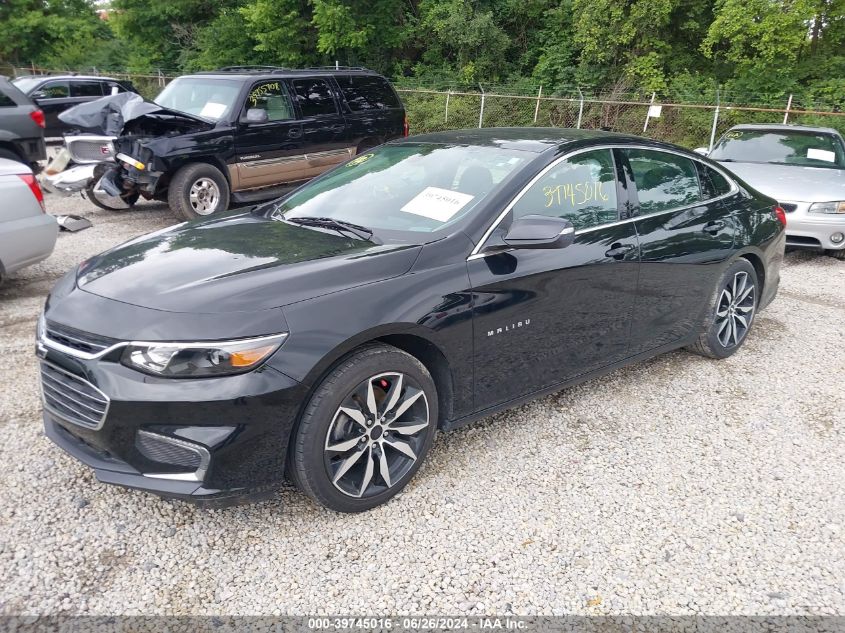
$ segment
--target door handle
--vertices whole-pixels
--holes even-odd
[[[702,230],[706,232],[714,235],[725,228],[726,224],[722,221],[713,221],[704,226]]]
[[[618,260],[622,260],[625,256],[636,248],[633,244],[626,244],[614,243],[609,250],[605,252],[605,256],[611,258]]]
[[[290,128],[288,132],[288,137],[291,138],[300,138],[302,135],[302,130],[299,128]]]

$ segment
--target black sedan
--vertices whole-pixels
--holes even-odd
[[[714,162],[677,147],[628,136],[562,129],[483,129],[424,135],[393,142],[356,157],[283,198],[247,211],[180,225],[136,239],[82,263],[55,286],[39,321],[38,338],[46,434],[59,446],[93,468],[101,481],[194,501],[222,504],[270,496],[287,476],[306,494],[331,509],[353,512],[369,509],[395,496],[421,466],[438,430],[447,430],[627,364],[684,346],[715,359],[730,356],[743,344],[757,312],[775,298],[785,240],[783,210]]]

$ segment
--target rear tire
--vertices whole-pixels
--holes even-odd
[[[845,260],[845,248],[841,249],[835,250],[826,250],[825,254],[833,258],[840,260]]]
[[[716,288],[707,311],[703,328],[697,340],[688,349],[704,356],[717,359],[722,359],[731,356],[742,346],[752,325],[759,300],[759,286],[756,271],[749,261],[741,258],[732,264],[721,278]]]
[[[291,479],[300,490],[322,505],[335,511],[353,513],[365,511],[386,502],[403,489],[420,467],[433,443],[437,425],[438,398],[435,385],[427,369],[414,357],[392,346],[372,343],[344,358],[316,388],[291,439],[288,462]]]
[[[220,170],[212,165],[205,163],[193,163],[179,169],[171,181],[168,192],[168,203],[171,209],[176,212],[184,219],[191,220],[208,216],[218,212],[224,211],[228,208],[230,193],[228,182]]]

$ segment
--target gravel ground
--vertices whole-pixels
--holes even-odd
[[[845,405],[845,262],[799,253],[788,254],[779,299],[759,317],[743,351],[723,362],[711,361],[679,350],[439,437],[427,464],[396,500],[361,516],[326,512],[289,488],[266,503],[223,510],[204,510],[97,483],[90,471],[54,447],[42,434],[32,340],[35,320],[49,286],[72,264],[131,236],[175,222],[163,204],[146,204],[120,215],[96,210],[83,200],[47,199],[51,212],[87,214],[95,227],[76,234],[63,233],[51,259],[15,275],[0,291],[0,350],[8,360],[2,368],[0,468],[0,614],[140,614],[481,613],[548,614],[845,614],[845,444],[842,440]]]

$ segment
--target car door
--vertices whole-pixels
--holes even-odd
[[[304,154],[302,124],[296,119],[291,99],[283,82],[278,79],[256,81],[251,85],[240,114],[235,141],[236,154],[230,167],[230,173],[233,191],[242,190],[300,181],[310,177],[310,171]],[[249,122],[246,115],[249,110],[263,111],[267,115],[264,122]]]
[[[679,341],[701,326],[702,312],[711,297],[725,263],[733,254],[735,224],[720,195],[708,194],[709,188],[702,188],[697,161],[680,153],[646,148],[624,148],[616,151],[629,180],[633,203],[634,222],[640,243],[640,271],[638,293],[631,333],[631,353],[638,354]]]
[[[341,113],[333,84],[328,77],[303,77],[289,80],[292,95],[296,103],[303,130],[303,143],[312,177],[346,160],[355,154],[355,147],[350,147],[347,131],[347,121]]]
[[[624,359],[628,353],[629,332],[636,290],[638,270],[638,246],[633,222],[620,220],[620,209],[624,209],[628,196],[621,185],[611,148],[584,151],[558,160],[542,171],[516,199],[489,239],[495,239],[495,232],[505,232],[514,218],[534,214],[563,217],[571,221],[576,230],[573,244],[559,250],[522,249],[484,256],[483,242],[467,262],[473,293],[473,304],[476,409],[483,409],[538,390]]]
[[[31,97],[43,112],[45,116],[45,137],[52,137],[60,136],[65,126],[58,118],[58,114],[72,105],[70,94],[70,86],[68,80],[52,80],[44,83],[31,93]]]

